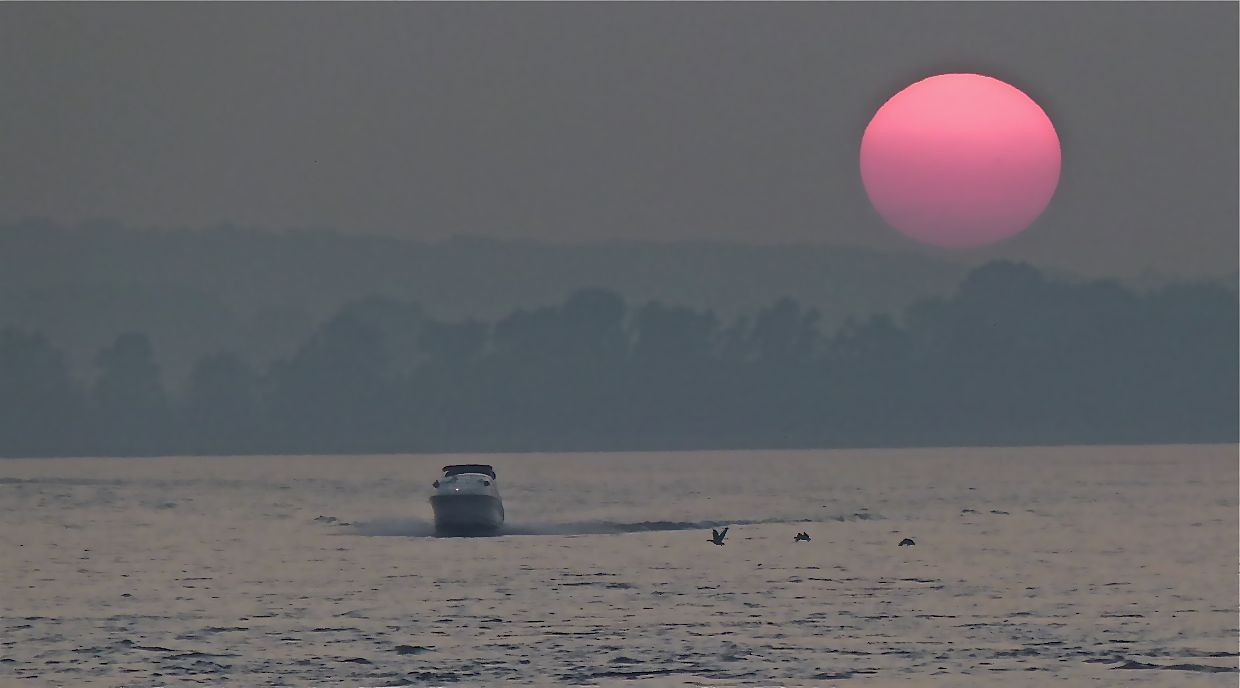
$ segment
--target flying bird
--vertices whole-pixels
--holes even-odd
[[[722,531],[718,531],[712,528],[712,538],[708,541],[716,545],[722,546],[725,544],[724,539],[729,529],[727,526]]]
[[[812,540],[811,539],[807,532],[798,532],[794,538],[794,542],[799,542],[803,541],[807,542]]]
[[[899,542],[898,546],[902,547],[905,546],[914,546],[917,544],[910,538],[905,538]]]

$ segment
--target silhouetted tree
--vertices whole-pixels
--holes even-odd
[[[275,430],[285,438],[287,445],[301,451],[347,451],[357,446],[378,447],[389,441],[399,419],[392,404],[395,382],[386,348],[378,330],[355,315],[341,314],[326,323],[290,360],[273,365],[270,409]]]
[[[806,443],[809,435],[819,435],[828,421],[825,403],[828,391],[819,357],[823,341],[818,326],[819,315],[815,309],[803,309],[797,300],[785,297],[758,311],[748,332],[749,343],[743,350],[750,355],[733,368],[732,376],[736,384],[734,397],[726,402],[724,415],[736,427],[752,426],[762,428],[743,441],[764,446],[791,446]]]
[[[752,360],[757,355],[751,334],[752,328],[752,318],[742,315],[731,324],[723,329],[719,338],[719,355],[722,360],[734,363],[739,363]]]
[[[198,359],[179,404],[179,426],[172,422],[159,366],[146,335],[125,334],[97,354],[100,373],[85,408],[59,353],[42,336],[0,331],[0,454],[207,452],[296,452],[473,451],[1234,441],[1240,438],[1240,311],[1235,290],[1208,284],[1183,284],[1140,294],[1111,281],[1057,283],[1027,264],[999,261],[972,270],[953,295],[911,305],[898,320],[883,314],[849,320],[830,337],[823,337],[816,312],[787,297],[725,325],[713,313],[651,301],[631,313],[620,295],[599,288],[575,291],[559,304],[514,312],[495,323],[437,321],[412,303],[375,298],[352,302],[314,331],[296,352],[259,375],[234,353]],[[85,416],[94,434],[75,433],[73,419]]]
[[[659,302],[650,302],[641,308],[636,314],[633,326],[633,357],[639,364],[664,366],[671,365],[691,365],[710,358],[715,354],[719,332],[719,322],[713,312],[699,312],[680,306],[667,306]]]
[[[759,311],[754,321],[751,336],[758,359],[768,364],[785,365],[806,361],[814,356],[821,339],[817,324],[819,316],[815,309],[803,310],[796,300],[789,298],[782,298],[772,305]]]
[[[425,360],[424,335],[431,322],[419,304],[387,298],[373,297],[346,304],[336,317],[351,319],[373,331],[381,343],[386,363],[393,374],[402,375],[410,373]]]
[[[205,356],[200,359],[192,371],[184,404],[184,417],[188,438],[198,451],[208,453],[230,453],[261,450],[260,433],[265,424],[260,400],[257,376],[236,353],[221,353]]]
[[[1150,324],[1138,333],[1133,344],[1143,351],[1142,372],[1149,382],[1140,399],[1161,401],[1160,407],[1147,409],[1143,424],[1161,430],[1161,435],[1175,441],[1199,441],[1204,438],[1220,441],[1235,441],[1235,428],[1240,411],[1237,379],[1240,375],[1240,316],[1235,292],[1217,285],[1203,284],[1181,284],[1160,289],[1146,298]]]
[[[561,306],[517,311],[494,325],[492,353],[483,364],[483,371],[495,393],[488,399],[483,412],[492,424],[490,432],[522,446],[554,428],[562,428],[566,447],[614,432],[627,361],[628,345],[625,323],[627,308],[622,298],[607,290],[592,288],[574,291]]]
[[[483,356],[488,345],[489,328],[487,324],[472,320],[456,323],[427,320],[423,326],[418,342],[423,362],[407,380],[401,391],[400,408],[404,418],[399,433],[406,445],[426,451],[433,451],[463,447],[467,450],[486,447],[472,444],[487,432],[488,416],[492,411],[490,399],[498,391],[482,371]]]
[[[620,388],[624,390],[623,403],[614,411],[618,426],[630,437],[641,437],[651,446],[675,447],[701,445],[704,436],[715,428],[727,410],[720,400],[730,394],[733,381],[719,357],[720,323],[713,312],[700,312],[684,307],[649,302],[637,311],[631,324],[632,351],[629,372]]]
[[[83,419],[80,392],[70,380],[63,355],[41,335],[6,329],[0,331],[0,456],[36,456],[73,452],[79,445]]]
[[[447,323],[436,321],[428,321],[422,329],[418,342],[418,347],[428,358],[428,364],[435,366],[457,366],[476,359],[482,355],[487,344],[489,329],[485,323],[474,320],[468,320],[460,323]]]
[[[101,445],[108,451],[128,455],[142,455],[169,451],[174,428],[160,368],[156,361],[154,350],[145,334],[127,333],[119,336],[112,344],[100,351],[96,358],[100,373],[93,389],[95,434]]]
[[[603,289],[592,288],[574,291],[561,307],[560,316],[567,350],[584,359],[599,361],[617,361],[627,355],[628,343],[624,327],[627,310],[624,300],[613,292]]]

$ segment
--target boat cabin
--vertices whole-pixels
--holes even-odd
[[[488,475],[493,479],[497,478],[496,473],[491,465],[479,464],[464,464],[462,465],[450,465],[442,467],[443,477],[448,477],[468,473],[474,473]]]

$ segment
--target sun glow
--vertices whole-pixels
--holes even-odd
[[[1047,114],[1023,92],[1000,80],[976,74],[945,74],[919,81],[894,95],[875,114],[862,137],[860,163],[863,182],[876,211],[893,227],[915,240],[944,247],[975,247],[1006,239],[1026,229],[1047,207],[1058,184],[1061,166],[1060,141]]]

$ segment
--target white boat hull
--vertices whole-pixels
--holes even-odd
[[[430,498],[434,516],[436,536],[482,536],[495,534],[503,527],[505,515],[496,480],[494,469],[490,465],[474,464],[445,466],[443,476],[433,484],[435,489]]]
[[[501,529],[504,523],[504,511],[502,503],[498,498],[490,495],[457,495],[433,495],[430,500],[434,514],[436,535],[445,536],[460,536],[493,535]]]

